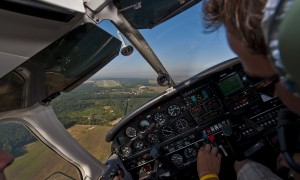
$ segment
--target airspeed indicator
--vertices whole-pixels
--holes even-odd
[[[126,132],[125,132],[128,137],[131,138],[135,137],[136,135],[136,129],[132,127],[127,127],[126,130]]]
[[[170,116],[175,117],[179,115],[180,115],[181,111],[181,109],[178,105],[174,104],[172,106],[171,104],[168,108],[168,112]]]

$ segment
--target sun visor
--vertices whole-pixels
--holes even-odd
[[[35,55],[27,61],[5,76],[0,79],[0,89],[4,90],[0,92],[0,102],[4,102],[8,100],[17,99],[19,104],[22,100],[22,107],[27,107],[36,103],[50,100],[56,96],[61,92],[66,92],[70,91],[79,85],[101,69],[115,57],[119,54],[121,43],[120,41],[108,33],[91,23],[87,23],[76,28],[63,36]],[[11,93],[15,89],[19,89],[23,91],[18,93]],[[18,77],[18,81],[24,81],[17,84],[14,77]],[[10,106],[13,107],[20,107],[20,105],[16,106]],[[18,97],[23,95],[27,97]]]

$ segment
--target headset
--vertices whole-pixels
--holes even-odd
[[[262,29],[264,34],[266,45],[267,45],[269,58],[273,60],[275,66],[280,76],[281,80],[288,90],[300,97],[300,23],[299,19],[300,15],[300,0],[268,0],[264,10],[264,16],[262,22]]]
[[[264,34],[265,42],[267,46],[269,58],[272,60],[277,70],[281,80],[288,90],[298,96],[300,96],[300,21],[298,20],[300,16],[300,0],[267,0],[267,2],[264,10],[264,14],[262,22],[262,29]],[[300,165],[295,162],[292,155],[300,150],[300,133],[298,133],[300,126],[299,120],[297,120],[297,116],[293,115],[293,113],[288,110],[283,110],[279,113],[278,122],[278,132],[280,147],[282,152],[290,167],[296,172],[300,173]]]

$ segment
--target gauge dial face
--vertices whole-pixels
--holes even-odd
[[[180,130],[187,128],[188,124],[188,123],[185,119],[181,118],[183,119],[178,119],[175,124],[176,128]]]
[[[144,131],[145,130],[150,127],[150,122],[148,120],[144,119],[142,119],[139,123],[139,128]]]
[[[126,135],[130,138],[132,138],[136,136],[136,129],[132,127],[127,127],[126,130]]]
[[[159,112],[155,114],[154,117],[154,121],[161,124],[165,122],[166,119],[164,114]]]
[[[174,131],[172,127],[168,126],[164,126],[161,130],[162,134],[166,137],[169,137],[173,135],[174,133]]]
[[[177,166],[181,165],[183,162],[183,157],[179,154],[174,154],[171,158],[172,163]]]
[[[131,152],[131,148],[127,146],[122,146],[121,149],[121,151],[124,157],[129,157],[130,156],[132,151]]]
[[[190,148],[186,148],[184,151],[184,154],[186,158],[192,158],[196,156],[197,154],[196,150],[194,148],[188,147]]]
[[[148,141],[152,143],[159,142],[158,135],[155,133],[151,133],[147,135],[147,137]]]
[[[168,108],[168,112],[170,116],[175,117],[179,115],[180,115],[181,111],[180,107],[178,105],[174,104],[172,106],[171,104]]]
[[[144,145],[143,141],[135,141],[133,144],[134,148],[138,150],[140,150],[144,149]]]

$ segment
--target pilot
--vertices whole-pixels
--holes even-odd
[[[6,179],[4,173],[5,168],[6,168],[14,161],[14,157],[6,151],[0,149],[0,180],[4,180]]]
[[[231,48],[236,54],[241,62],[245,71],[249,76],[266,80],[277,75],[277,71],[271,59],[268,58],[267,49],[264,39],[261,23],[263,16],[263,10],[267,0],[257,0],[253,1],[245,0],[206,0],[203,5],[204,20],[207,30],[213,31],[224,25],[226,32],[228,43]],[[217,148],[212,148],[209,144],[204,147],[201,147],[198,154],[197,165],[198,174],[201,180],[213,180],[218,179],[218,175],[220,168],[221,158],[217,151]],[[248,160],[245,160],[240,162],[235,161],[235,169],[237,173],[237,179],[280,179],[267,168],[259,163]],[[274,92],[290,110],[300,115],[300,98],[289,91],[279,78],[275,78],[272,83],[269,84],[274,86]],[[282,155],[278,155],[277,164],[278,168],[284,167],[289,168],[289,167]],[[299,163],[300,155],[296,153],[295,161]],[[300,179],[299,174],[295,173],[294,175],[294,179]]]

